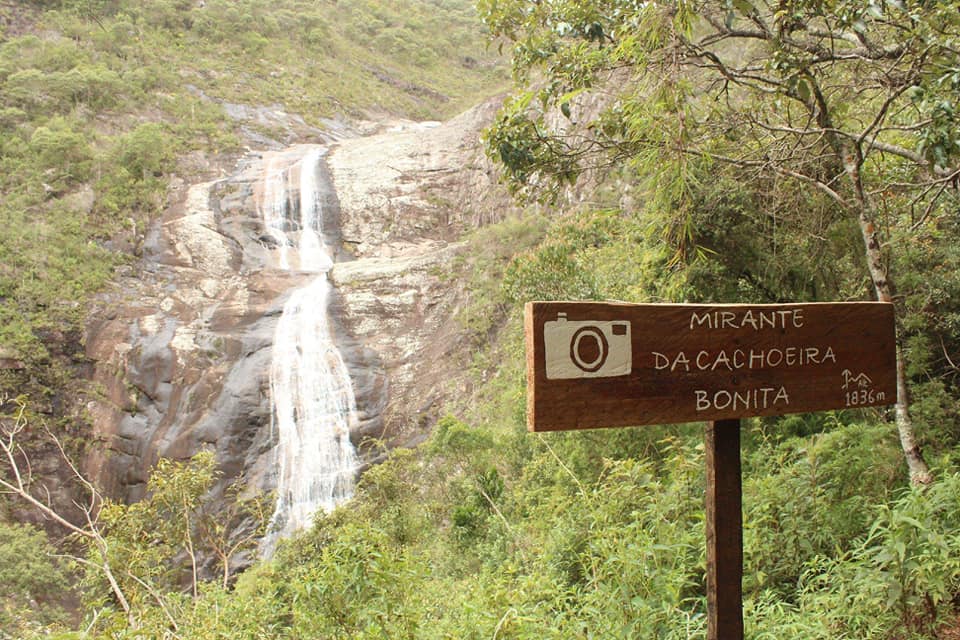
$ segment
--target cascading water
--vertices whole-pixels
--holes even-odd
[[[278,540],[311,523],[314,514],[321,509],[329,511],[352,495],[358,461],[350,437],[350,430],[357,420],[356,404],[350,377],[340,352],[332,338],[327,312],[328,301],[331,290],[328,273],[334,263],[322,236],[323,202],[317,168],[324,150],[314,146],[295,163],[278,156],[268,163],[260,201],[265,228],[277,245],[277,264],[280,269],[291,271],[291,258],[296,259],[298,270],[318,274],[308,285],[294,291],[285,305],[275,331],[270,379],[278,472],[276,509],[262,547],[264,555],[271,556]],[[299,201],[291,198],[299,191]]]

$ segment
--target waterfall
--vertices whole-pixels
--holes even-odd
[[[334,263],[322,235],[324,185],[318,180],[318,165],[324,152],[323,148],[313,147],[294,162],[282,156],[272,158],[267,164],[260,200],[261,212],[267,232],[276,245],[277,267],[292,272],[291,263],[296,263],[298,271],[318,274],[309,284],[292,292],[284,307],[275,331],[270,376],[270,387],[273,407],[272,428],[276,438],[277,482],[277,505],[262,547],[263,555],[271,556],[278,540],[310,524],[315,513],[321,509],[328,511],[351,496],[358,462],[350,437],[350,428],[356,421],[356,405],[351,380],[341,354],[332,338],[327,307],[332,288],[327,275]]]

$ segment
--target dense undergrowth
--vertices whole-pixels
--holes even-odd
[[[491,327],[478,321],[481,306],[500,319],[495,341],[477,363],[478,382],[472,402],[440,421],[428,442],[414,450],[395,450],[387,461],[363,473],[355,499],[331,514],[318,516],[315,528],[282,545],[273,561],[258,563],[225,586],[219,579],[201,583],[194,594],[179,587],[185,572],[168,561],[186,550],[182,511],[142,507],[142,512],[120,512],[105,530],[112,547],[137,564],[152,590],[127,579],[125,587],[135,602],[131,618],[122,614],[100,578],[88,579],[81,637],[272,638],[702,638],[706,637],[703,430],[696,424],[536,435],[526,432],[521,323],[515,296],[540,295],[532,274],[559,258],[554,246],[587,237],[562,254],[571,261],[588,259],[604,277],[587,283],[597,297],[638,283],[633,269],[613,270],[625,251],[639,251],[655,264],[658,243],[622,216],[609,211],[574,215],[545,240],[543,217],[512,220],[477,232],[460,270],[473,289],[477,308],[463,317],[465,330],[490,336]],[[882,411],[845,411],[746,421],[744,429],[745,616],[747,638],[936,638],[954,624],[960,581],[960,474],[948,420],[924,433],[937,480],[928,487],[910,487],[894,428]],[[155,496],[181,485],[198,505],[210,478],[189,484],[205,461],[155,470]],[[578,269],[541,282],[559,296],[585,286]],[[21,633],[64,633],[53,612],[26,625],[21,610]],[[697,291],[698,269],[657,281],[669,290]],[[150,526],[170,532],[161,551],[136,535],[148,513]],[[28,557],[46,569],[22,589],[44,589],[51,567],[37,551]],[[503,282],[492,288],[484,274],[501,269]],[[0,546],[0,552],[17,553],[13,541]]]
[[[702,439],[698,426],[531,436],[517,424],[468,425],[450,416],[441,422],[429,443],[416,452],[401,451],[364,475],[355,501],[319,520],[314,529],[283,547],[275,560],[252,567],[228,590],[208,582],[195,597],[175,591],[165,594],[162,608],[145,595],[136,612],[136,629],[102,600],[92,636],[211,638],[703,638],[705,626]],[[781,425],[752,422],[745,431],[745,608],[748,638],[933,638],[940,626],[953,620],[953,600],[960,578],[960,509],[956,500],[960,477],[955,468],[938,468],[938,480],[924,491],[905,486],[899,450],[888,426],[831,413],[810,422],[822,433],[797,438]]]
[[[628,176],[600,188],[583,210],[512,219],[476,232],[452,277],[467,280],[471,297],[458,318],[474,342],[472,392],[416,451],[400,450],[362,475],[356,498],[239,576],[193,583],[185,570],[185,555],[225,546],[202,498],[216,476],[209,457],[158,467],[151,480],[152,500],[133,506],[109,505],[102,531],[116,565],[137,570],[120,577],[132,611],[125,615],[98,572],[49,558],[43,537],[27,527],[0,525],[0,637],[231,638],[704,638],[706,626],[702,424],[537,435],[526,433],[520,303],[530,299],[621,299],[635,301],[775,301],[864,298],[867,279],[859,259],[856,229],[815,192],[790,194],[802,216],[769,217],[771,185],[760,182],[749,189],[702,164],[680,189],[695,194],[686,223],[696,236],[697,255],[677,255],[669,191]],[[83,308],[72,305],[100,287],[124,256],[107,240],[126,230],[132,247],[145,221],[163,205],[164,179],[186,150],[228,151],[240,143],[234,126],[206,96],[254,104],[278,102],[311,118],[364,109],[436,118],[467,102],[497,76],[469,51],[478,42],[460,3],[308,3],[289,0],[266,7],[258,3],[70,3],[37,13],[37,35],[8,35],[0,48],[3,214],[10,230],[0,241],[0,344],[35,371],[47,361],[45,329],[76,325]],[[960,476],[955,367],[947,354],[956,341],[960,304],[960,228],[948,217],[903,241],[890,261],[901,283],[898,299],[917,430],[936,479],[927,487],[910,487],[891,416],[883,411],[835,412],[747,421],[744,430],[745,613],[747,638],[933,639],[955,625],[960,582]],[[81,575],[79,615],[72,620],[51,592]],[[102,560],[93,546],[71,548],[88,562]],[[445,102],[423,87],[455,97]]]

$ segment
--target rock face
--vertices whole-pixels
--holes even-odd
[[[241,158],[231,175],[178,187],[172,205],[145,235],[141,264],[118,277],[115,290],[103,298],[88,327],[87,351],[95,363],[93,377],[101,396],[87,405],[99,441],[85,467],[111,497],[132,501],[142,497],[150,468],[159,456],[184,458],[203,448],[215,449],[225,483],[242,477],[253,490],[272,490],[276,482],[269,375],[273,333],[288,293],[306,283],[311,274],[275,269],[277,246],[261,219],[262,180],[267,163],[304,153],[305,147],[296,145],[280,151],[252,152]],[[507,201],[479,147],[479,132],[497,107],[488,103],[446,124],[402,123],[377,135],[324,141],[329,147],[325,169],[337,192],[326,197],[324,226],[327,242],[339,247],[331,277],[335,289],[331,305],[333,331],[353,381],[360,418],[350,433],[364,463],[374,462],[383,450],[374,440],[392,447],[422,439],[458,382],[457,360],[448,356],[461,349],[454,313],[463,297],[456,283],[445,277],[464,231],[501,218]]]
[[[413,444],[424,437],[463,375],[460,368],[464,359],[456,357],[465,348],[459,337],[460,328],[454,316],[463,300],[463,289],[450,279],[448,264],[462,248],[458,242],[466,231],[500,220],[512,205],[504,189],[498,186],[495,171],[482,152],[479,133],[492,119],[499,105],[489,101],[446,123],[402,123],[383,133],[339,142],[330,155],[329,165],[339,201],[342,243],[354,259],[336,264],[331,275],[341,297],[338,314],[353,337],[375,354],[382,364],[389,387],[388,400],[382,411],[384,432],[366,434],[386,438],[390,444]]]

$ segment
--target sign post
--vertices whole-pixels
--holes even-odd
[[[528,426],[531,432],[706,421],[706,508],[708,640],[742,640],[742,505],[740,450],[740,419],[748,417],[894,404],[896,400],[896,355],[893,305],[873,302],[764,305],[704,305],[573,302],[530,302],[525,309]]]
[[[707,562],[707,579],[708,639],[743,639],[742,588],[743,547],[742,542],[742,506],[740,444],[740,421],[735,419],[711,422],[706,426],[705,443],[706,487],[705,494]]]

